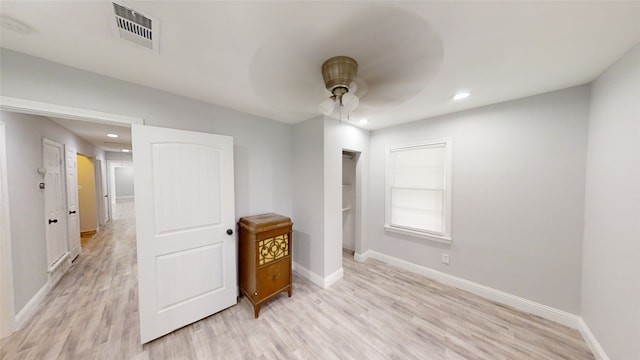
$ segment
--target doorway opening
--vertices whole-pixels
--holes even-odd
[[[357,207],[357,174],[356,169],[360,153],[355,151],[343,150],[342,155],[342,239],[343,255],[353,256],[356,249],[356,222],[358,210]]]
[[[67,204],[69,189],[63,185],[68,185],[67,149],[77,161],[76,150],[89,149],[88,143],[95,143],[84,134],[82,127],[74,131],[65,126],[67,121],[88,126],[116,126],[130,128],[131,124],[143,124],[143,119],[15,98],[0,96],[0,109],[2,113],[0,124],[4,125],[5,121],[9,122],[13,136],[12,141],[0,141],[0,164],[0,187],[2,200],[0,245],[3,269],[0,279],[2,290],[0,320],[3,337],[27,325],[46,296],[71,262],[73,255],[72,239],[68,237],[69,231],[65,225],[70,224],[69,219],[79,211]],[[43,139],[49,138],[61,146],[64,151],[57,162],[60,166],[60,183],[62,187],[60,198],[63,203],[63,214],[50,212],[58,217],[45,217],[45,207],[42,201],[29,201],[47,197],[46,191],[53,188],[46,176],[54,174],[43,165],[45,161]],[[13,228],[18,228],[15,232],[25,238],[34,239],[32,242],[43,259],[42,263],[34,264],[28,252],[14,252],[12,246]],[[34,274],[38,274],[36,287],[41,285],[39,289],[34,290],[23,285],[19,286],[6,276],[11,271],[5,271],[7,266],[11,266],[14,273],[27,267]],[[15,153],[24,148],[25,156],[20,159],[22,166],[8,167],[4,145],[13,147]],[[12,200],[13,207],[9,208],[6,176],[14,176],[15,190],[12,194],[18,193],[20,201]],[[39,241],[45,238],[45,229],[49,224],[51,219],[52,232],[64,233],[65,241]],[[27,221],[15,222],[21,226],[15,226],[9,231],[9,211],[15,211],[19,214],[32,214],[32,216],[23,216]],[[56,129],[59,124],[80,138],[71,137]],[[93,158],[95,171],[106,163]],[[66,254],[61,257],[57,256],[62,247],[67,249]],[[13,307],[5,300],[9,297],[16,300]],[[99,200],[95,199],[100,214],[103,214]],[[0,135],[4,134],[5,126],[0,126]],[[58,259],[50,266],[50,260],[54,257]],[[43,277],[39,274],[45,274],[45,284],[41,283]],[[100,188],[101,184],[95,184],[96,178],[94,174],[94,185]],[[78,235],[78,248],[80,248],[80,240]],[[52,245],[48,250],[45,245]],[[77,230],[79,236],[79,220]],[[73,193],[78,193],[77,188]]]
[[[126,160],[122,156],[123,160],[109,160],[109,185],[110,202],[109,206],[110,212],[110,217],[114,220],[131,217],[131,213],[134,207],[134,170],[132,161]]]
[[[96,183],[94,158],[80,154],[77,154],[78,184],[78,192],[79,214],[80,223],[81,245],[83,248],[94,237],[98,230],[98,215],[96,197]]]

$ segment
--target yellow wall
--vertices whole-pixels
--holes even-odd
[[[78,154],[77,158],[78,174],[78,196],[80,220],[80,232],[92,231],[97,229],[97,217],[96,192],[95,173],[93,159],[82,155]]]

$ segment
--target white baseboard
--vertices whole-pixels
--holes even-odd
[[[320,276],[301,265],[297,263],[293,262],[292,265],[292,269],[297,273],[310,281],[320,287],[324,288],[324,279]]]
[[[579,318],[579,327],[578,329],[597,360],[609,360],[609,358],[600,344],[597,340],[584,320],[585,319]]]
[[[18,330],[28,323],[35,313],[42,301],[48,293],[51,287],[48,281],[41,288],[27,303],[16,315],[15,320],[15,329]]]
[[[354,253],[354,260],[358,262],[363,262],[370,257],[370,251],[368,250],[361,254],[359,253]]]
[[[325,278],[324,278],[301,265],[297,263],[293,262],[292,265],[293,270],[313,283],[325,289],[332,285],[343,277],[343,269],[341,268],[332,274]]]
[[[539,316],[575,329],[579,329],[581,318],[577,315],[573,314],[517,296],[483,285],[416,264],[397,258],[371,250],[369,250],[361,254],[355,254],[354,259],[359,262],[362,262],[369,258],[379,260],[402,269],[422,275],[444,284],[452,286],[472,293],[493,301],[511,306],[519,310]]]
[[[344,272],[343,274],[343,269],[341,266],[338,270],[328,276],[324,279],[324,287],[325,289],[329,287],[338,281],[343,278]]]

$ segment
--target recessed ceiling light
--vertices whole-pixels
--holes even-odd
[[[455,101],[458,101],[466,98],[470,96],[471,92],[467,90],[462,90],[464,91],[460,91],[455,94],[454,95],[452,99]]]
[[[364,125],[368,123],[368,120],[366,119],[362,119],[357,123]]]
[[[111,138],[118,138],[119,136],[119,135],[112,133],[108,133],[107,136]]]
[[[131,151],[128,149],[123,149],[120,151],[124,152],[128,152],[127,153]]]

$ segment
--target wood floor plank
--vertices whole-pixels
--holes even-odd
[[[362,264],[354,262],[352,254],[345,252],[343,261],[344,278],[324,291],[294,272],[294,294],[292,298],[283,295],[263,306],[259,319],[254,319],[251,304],[242,297],[237,305],[143,346],[139,342],[137,275],[133,202],[118,203],[113,222],[85,244],[82,254],[73,264],[70,270],[50,292],[30,323],[0,343],[0,359],[134,359],[141,360],[174,359],[426,359],[441,360],[468,359],[595,359],[578,331],[488,300],[374,260]]]

